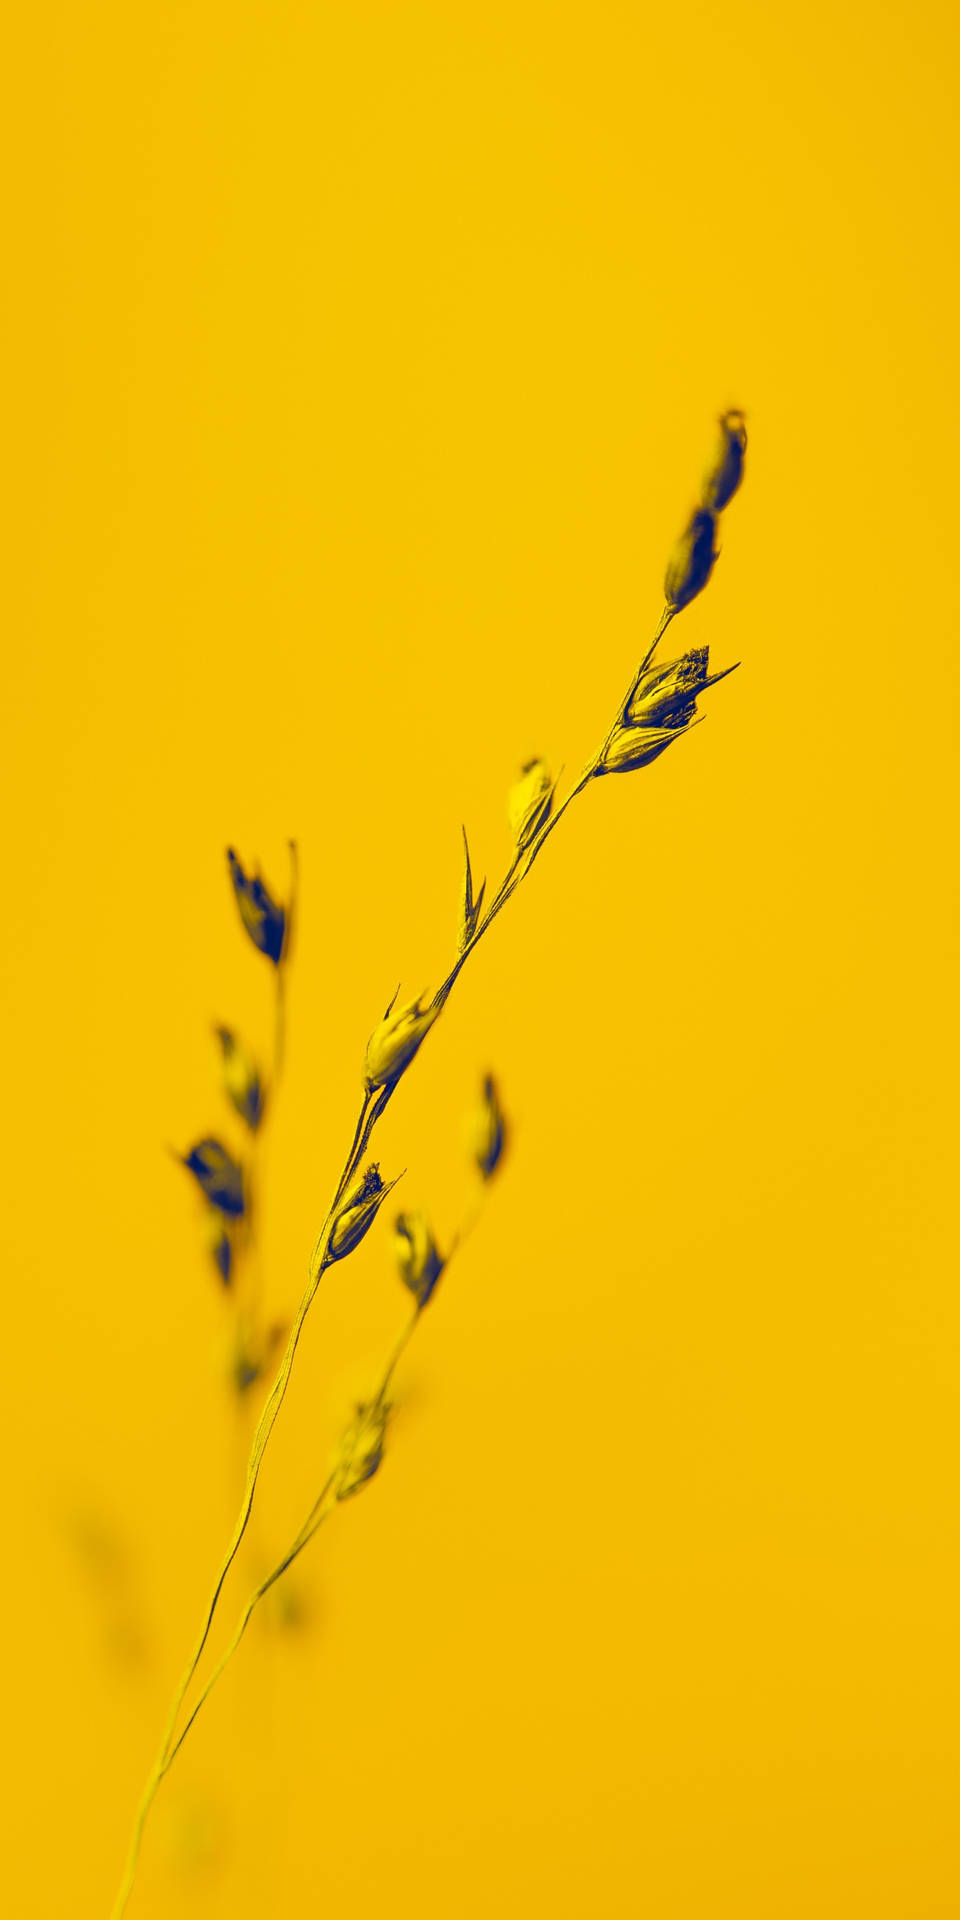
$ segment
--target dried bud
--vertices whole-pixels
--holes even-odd
[[[383,1459],[386,1430],[391,1410],[389,1403],[380,1401],[358,1405],[355,1418],[342,1436],[335,1471],[335,1491],[337,1500],[344,1500],[357,1492],[376,1473]]]
[[[623,721],[626,726],[647,728],[682,727],[692,718],[693,704],[699,694],[734,670],[732,666],[714,675],[708,675],[709,648],[692,650],[676,660],[646,669],[641,675],[625,710]]]
[[[682,736],[697,721],[688,721],[665,727],[618,727],[606,749],[598,773],[614,773],[635,770],[650,764],[670,745]],[[690,715],[695,711],[691,704]]]
[[[469,1117],[469,1132],[472,1155],[484,1180],[491,1178],[501,1159],[506,1141],[506,1123],[493,1075],[487,1074],[484,1079],[481,1099]]]
[[[464,872],[461,888],[458,939],[458,951],[462,953],[469,944],[475,934],[485,891],[485,880],[481,883],[478,893],[474,897],[470,856],[465,827],[462,827],[465,861]]]
[[[223,1214],[236,1217],[242,1215],[245,1207],[243,1173],[242,1168],[215,1138],[207,1138],[197,1143],[181,1163],[193,1174],[209,1202]]]
[[[329,1236],[328,1253],[330,1259],[339,1259],[353,1251],[369,1230],[381,1205],[396,1182],[383,1183],[378,1165],[373,1162],[366,1170],[361,1179],[345,1197],[339,1209]]]
[[[251,1129],[256,1130],[263,1116],[263,1093],[259,1073],[255,1064],[230,1029],[220,1026],[215,1031],[220,1044],[222,1056],[222,1081],[225,1092],[235,1108]]]
[[[274,901],[258,875],[247,875],[233,849],[227,849],[227,858],[242,923],[254,945],[275,964],[279,964],[283,953],[286,928],[286,916],[283,908]]]
[[[392,1011],[394,1002],[390,1003],[383,1019],[371,1034],[367,1048],[364,1067],[364,1085],[368,1092],[380,1087],[393,1087],[407,1068],[440,1010],[436,1005],[420,1006],[420,995],[396,1012]]]
[[[717,555],[715,544],[716,523],[714,514],[706,509],[698,509],[692,516],[685,531],[675,547],[667,567],[664,585],[665,600],[672,614],[682,610],[700,593],[709,580]]]
[[[747,436],[744,417],[739,410],[731,409],[719,418],[720,440],[715,458],[704,479],[703,492],[703,505],[717,514],[726,508],[742,482]]]
[[[422,1307],[427,1304],[443,1270],[444,1263],[424,1215],[419,1212],[398,1214],[395,1224],[394,1247],[401,1279]]]
[[[550,813],[554,787],[546,764],[542,759],[534,758],[525,764],[508,797],[508,818],[518,849],[522,851],[528,846]]]

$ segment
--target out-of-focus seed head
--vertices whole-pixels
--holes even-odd
[[[287,1337],[289,1329],[283,1323],[274,1323],[259,1335],[241,1326],[236,1332],[231,1346],[229,1362],[229,1376],[236,1391],[241,1397],[271,1369]]]
[[[712,675],[708,674],[709,648],[691,650],[678,659],[646,669],[641,675],[624,712],[623,721],[628,727],[683,727],[691,719],[694,702],[699,694],[734,670],[732,666]]]
[[[379,1400],[368,1404],[358,1403],[355,1418],[342,1436],[334,1471],[334,1489],[337,1500],[342,1501],[359,1491],[379,1469],[384,1453],[386,1431],[391,1411],[390,1404]]]
[[[245,1204],[243,1170],[216,1138],[207,1138],[198,1142],[184,1158],[182,1163],[193,1175],[211,1205],[224,1215],[238,1217],[244,1213]]]
[[[242,924],[253,944],[277,966],[283,954],[286,929],[286,912],[271,896],[259,875],[247,875],[233,848],[227,850],[228,865]]]
[[[328,1254],[331,1259],[341,1259],[354,1250],[369,1230],[381,1205],[396,1182],[383,1183],[378,1165],[372,1162],[361,1178],[344,1197],[331,1230],[328,1245]]]
[[[507,1124],[494,1077],[488,1073],[483,1080],[480,1098],[468,1117],[468,1131],[471,1154],[484,1180],[491,1179],[503,1156],[507,1135]]]
[[[263,1091],[258,1069],[231,1029],[221,1026],[215,1029],[221,1051],[223,1087],[233,1106],[253,1131],[257,1129],[263,1116]]]
[[[445,1265],[423,1212],[406,1212],[397,1215],[394,1233],[394,1249],[401,1279],[422,1308],[429,1301]]]
[[[421,1006],[423,995],[419,996],[394,1013],[392,1004],[368,1040],[363,1075],[365,1088],[369,1092],[381,1087],[394,1087],[409,1065],[440,1010],[436,1005]]]
[[[715,545],[716,521],[714,513],[704,507],[695,511],[673,551],[666,570],[664,588],[666,604],[673,614],[682,610],[701,592],[708,582],[718,555]]]
[[[533,758],[525,764],[508,797],[508,819],[518,850],[522,851],[530,844],[550,813],[554,789],[548,767],[541,758]]]
[[[723,511],[735,495],[742,481],[747,441],[746,425],[743,413],[737,409],[730,409],[719,418],[719,443],[713,460],[704,479],[702,499],[704,506],[716,513]]]
[[[212,1207],[208,1215],[207,1230],[207,1246],[224,1288],[229,1288],[232,1279],[234,1250],[232,1238],[221,1214]]]

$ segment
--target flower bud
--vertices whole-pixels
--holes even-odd
[[[273,900],[259,875],[247,875],[233,849],[227,849],[227,857],[233,886],[242,923],[254,945],[276,965],[282,957],[286,930],[286,916],[283,908]]]
[[[443,1270],[444,1263],[424,1215],[419,1212],[398,1214],[395,1224],[394,1247],[401,1279],[414,1296],[421,1308],[427,1304]]]
[[[353,1251],[369,1230],[380,1207],[396,1181],[384,1183],[381,1178],[378,1165],[373,1162],[342,1202],[331,1230],[328,1243],[328,1258],[339,1259]]]
[[[209,1202],[223,1214],[236,1217],[243,1214],[245,1208],[243,1170],[217,1139],[208,1138],[198,1142],[184,1158],[182,1163],[194,1176]]]
[[[259,1073],[255,1064],[230,1029],[220,1026],[215,1031],[220,1044],[222,1056],[222,1082],[225,1092],[237,1111],[254,1132],[259,1126],[263,1112],[263,1093]]]
[[[367,1404],[358,1404],[355,1418],[342,1436],[335,1471],[335,1494],[339,1502],[358,1492],[380,1467],[383,1457],[386,1431],[391,1411],[390,1404],[380,1400]]]
[[[667,727],[619,727],[607,746],[598,773],[625,772],[641,768],[651,763],[669,746],[690,729],[687,722]]]
[[[487,1073],[483,1082],[481,1099],[469,1117],[469,1136],[472,1155],[484,1180],[489,1180],[495,1171],[503,1154],[506,1137],[506,1122],[493,1076]]]
[[[550,813],[554,788],[547,765],[542,759],[534,758],[525,764],[508,797],[508,819],[518,849],[522,851],[528,846]]]
[[[692,516],[683,534],[674,549],[667,567],[664,585],[665,600],[672,614],[682,610],[701,592],[709,580],[717,555],[715,540],[716,523],[714,514],[707,509],[698,509]]]
[[[720,440],[714,460],[705,477],[703,487],[703,505],[717,514],[724,510],[734,496],[742,481],[747,437],[744,416],[739,410],[731,409],[719,418]]]
[[[623,721],[626,726],[647,728],[682,727],[691,719],[697,695],[733,670],[733,666],[713,675],[708,674],[709,648],[700,648],[687,653],[679,659],[646,669],[640,676],[624,712]]]
[[[394,1013],[390,1004],[383,1019],[374,1030],[368,1042],[364,1066],[364,1084],[368,1093],[379,1087],[393,1087],[407,1068],[440,1010],[436,1005],[420,1006],[421,995]]]

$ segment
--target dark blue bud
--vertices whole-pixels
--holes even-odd
[[[227,850],[228,863],[242,924],[255,946],[275,964],[279,964],[283,951],[286,928],[286,916],[283,908],[275,902],[258,875],[247,875],[233,848]]]
[[[223,1214],[233,1217],[241,1216],[245,1209],[243,1169],[216,1139],[208,1138],[197,1143],[183,1159],[183,1164],[194,1176],[209,1202]]]

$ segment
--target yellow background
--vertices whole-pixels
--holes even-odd
[[[92,3],[31,8],[12,80],[5,482],[9,648],[4,679],[4,1415],[5,1909],[17,1916],[107,1914],[139,1789],[237,1501],[240,1441],[221,1376],[229,1312],[201,1247],[197,1197],[166,1151],[222,1126],[208,1023],[226,1018],[267,1046],[270,971],[239,933],[222,855],[229,840],[282,890],[288,834],[302,844],[303,908],[291,987],[289,1072],[270,1134],[264,1229],[271,1310],[289,1317],[354,1117],[363,1043],[395,986],[433,986],[452,954],[462,818],[482,872],[505,865],[504,789],[532,751],[574,771],[599,739],[658,614],[664,559],[694,498],[720,407],[747,408],[752,447],[714,581],[673,634],[742,669],[704,702],[708,723],[646,772],[601,783],[576,806],[468,971],[381,1129],[381,1161],[448,1234],[472,1198],[459,1127],[480,1071],[493,1063],[515,1126],[509,1163],[404,1367],[390,1454],[380,1478],[323,1533],[291,1581],[300,1620],[255,1628],[157,1801],[131,1915],[635,1916],[672,1920],[941,1920],[959,1914],[957,1441],[960,1334],[951,1196],[956,1144],[953,730],[957,637],[956,15],[946,4],[467,5]],[[265,1474],[255,1538],[223,1617],[308,1508],[351,1395],[369,1385],[406,1309],[380,1231],[323,1286]]]

